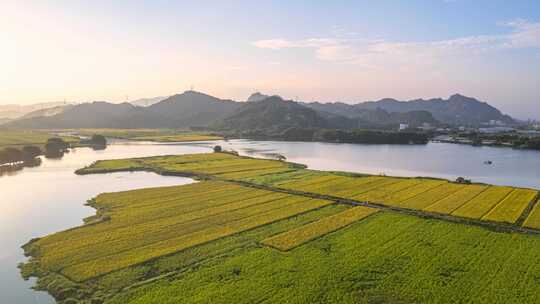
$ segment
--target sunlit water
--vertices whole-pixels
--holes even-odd
[[[118,142],[101,151],[78,149],[59,160],[44,160],[40,167],[24,169],[11,176],[0,177],[0,303],[54,303],[48,295],[30,290],[33,282],[23,282],[16,265],[24,260],[20,246],[32,238],[42,236],[81,224],[83,218],[94,214],[94,210],[83,205],[86,201],[99,193],[149,187],[184,184],[193,181],[186,178],[161,176],[151,173],[140,172],[77,176],[74,171],[91,163],[96,160],[146,156],[210,152],[213,145],[218,144],[227,149],[233,149],[244,155],[267,157],[273,152],[286,156],[288,161],[303,163],[314,169],[333,170],[402,176],[430,176],[452,179],[462,176],[478,182],[540,188],[540,152],[515,150],[503,148],[477,147],[451,144],[435,143],[424,146],[403,146],[281,142],[261,142],[242,140],[234,140],[193,144],[163,144]],[[485,160],[491,160],[493,165],[484,165]]]

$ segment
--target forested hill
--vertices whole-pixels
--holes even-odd
[[[456,94],[445,100],[440,98],[425,100],[421,99],[409,101],[400,101],[388,98],[377,101],[364,102],[355,104],[335,103],[306,103],[305,105],[319,111],[323,111],[349,117],[359,117],[364,119],[377,114],[372,111],[383,110],[389,113],[403,113],[417,111],[426,111],[432,114],[435,119],[443,123],[453,125],[478,125],[489,122],[491,120],[498,120],[508,124],[512,124],[516,122],[509,116],[502,113],[497,109],[487,103],[479,101],[476,99]]]
[[[263,129],[282,130],[290,127],[347,129],[366,128],[393,128],[400,123],[406,123],[412,126],[417,126],[427,123],[437,126],[441,123],[455,125],[477,125],[494,120],[500,120],[512,124],[512,119],[495,108],[471,98],[455,95],[448,100],[439,99],[404,102],[389,99],[352,105],[343,103],[305,103],[285,100],[278,96],[269,96],[258,93],[251,96],[246,103],[221,99],[195,91],[186,91],[145,107],[137,106],[129,103],[115,104],[104,102],[85,103],[64,108],[55,115],[51,115],[50,111],[43,111],[47,116],[32,115],[8,122],[6,126],[24,128],[178,128],[199,127],[235,130],[248,129]]]
[[[77,105],[57,115],[46,117],[34,117],[10,122],[7,126],[26,128],[185,128],[195,126],[206,126],[226,117],[242,105],[231,100],[222,100],[199,92],[187,91],[187,92],[169,97],[162,101],[147,107],[136,106],[129,103],[115,104],[104,102],[96,102]]]

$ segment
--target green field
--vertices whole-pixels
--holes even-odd
[[[539,205],[531,205],[538,197],[537,190],[485,185],[469,185],[428,178],[402,178],[307,170],[299,165],[279,161],[248,158],[226,153],[210,153],[100,161],[77,172],[83,174],[138,170],[153,171],[162,174],[190,176],[202,181],[188,185],[145,189],[101,194],[89,202],[98,212],[87,220],[85,225],[31,241],[23,247],[30,260],[21,266],[23,277],[38,276],[37,288],[48,291],[61,303],[387,303],[430,303],[453,302],[502,303],[535,303],[540,293],[540,255],[540,236],[522,228],[520,218],[526,218],[523,227],[538,229],[540,220]],[[449,221],[439,219],[435,214],[444,214]]]
[[[225,180],[242,181],[281,189],[345,199],[413,210],[437,213],[468,219],[515,224],[521,215],[538,194],[537,190],[485,185],[452,183],[446,180],[421,178],[401,178],[381,176],[350,175],[337,173],[307,170],[295,165],[273,160],[254,159],[226,153],[213,153],[176,156],[170,156],[123,160],[100,161],[77,172],[81,174],[97,173],[130,170],[149,170],[161,173],[182,173],[188,175],[203,175]]]
[[[329,235],[285,253],[268,247],[246,247],[232,253],[215,258],[170,279],[150,283],[142,287],[119,294],[110,303],[118,304],[181,303],[536,303],[540,293],[540,284],[537,277],[540,272],[540,242],[537,236],[496,233],[481,228],[382,212]]]
[[[358,206],[320,220],[277,235],[262,241],[263,244],[276,248],[283,251],[287,251],[320,237],[324,236],[331,232],[338,230],[377,212],[379,210],[373,208]]]
[[[180,142],[203,141],[221,140],[223,137],[205,132],[196,132],[188,130],[164,129],[75,129],[70,131],[74,133],[86,136],[90,136],[94,134],[99,134],[108,137],[144,141],[167,142]]]
[[[113,160],[99,161],[89,167],[76,171],[80,174],[103,173],[108,172],[132,170],[151,170],[160,173],[182,173],[190,175],[207,175],[219,177],[225,179],[238,179],[263,175],[288,172],[295,170],[299,167],[287,163],[273,160],[265,160],[242,157],[227,153],[211,153],[209,154],[199,154],[185,155],[181,157],[175,156],[168,156],[145,158],[122,160]]]
[[[40,146],[44,145],[49,138],[54,137],[58,137],[51,133],[43,131],[32,131],[4,130],[0,130],[0,148],[10,147],[14,147],[21,148],[26,145],[33,145]],[[65,141],[70,142],[74,142],[78,140],[72,137],[62,137]]]

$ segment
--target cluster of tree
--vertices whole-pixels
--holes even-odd
[[[528,149],[540,150],[540,138],[536,137],[534,138],[522,137],[517,139],[513,142],[516,147]]]
[[[44,155],[49,158],[57,158],[62,156],[67,151],[69,147],[69,143],[60,138],[49,138],[44,146],[44,152],[40,147],[31,145],[25,146],[21,149],[10,147],[0,150],[0,165],[7,164],[16,164],[23,163],[26,165],[32,165],[36,164],[36,158],[40,155]]]
[[[337,142],[371,144],[428,144],[429,138],[427,134],[416,132],[379,131],[371,130],[320,130],[315,133],[313,140],[316,141]]]
[[[483,145],[485,140],[491,142],[490,145],[499,146],[510,146],[516,148],[529,149],[540,150],[540,138],[536,137],[532,137],[524,136],[520,134],[516,133],[494,134],[484,134],[473,132],[469,133],[458,133],[457,135],[458,137],[470,139],[474,145]]]
[[[106,148],[107,144],[107,139],[102,135],[95,134],[89,139],[85,139],[80,141],[80,144],[89,146],[96,150],[101,150]]]
[[[349,143],[374,144],[427,144],[430,138],[429,134],[421,132],[405,132],[391,131],[373,130],[357,129],[351,130],[335,129],[313,128],[304,128],[292,127],[280,132],[265,131],[260,129],[230,133],[226,134],[231,137],[239,137],[262,140],[308,141],[334,142]]]
[[[22,162],[29,163],[33,161],[36,157],[42,154],[42,152],[40,148],[36,146],[25,146],[21,149],[10,147],[0,150],[0,164],[7,164],[18,163]]]
[[[52,138],[48,139],[45,145],[45,156],[48,158],[58,158],[63,156],[65,152],[70,148],[69,143],[65,142],[62,138],[60,138],[54,137],[56,138]]]
[[[456,179],[456,183],[465,184],[470,184],[473,182],[469,179],[467,179],[463,177],[459,177]]]

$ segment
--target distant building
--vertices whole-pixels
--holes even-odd
[[[489,128],[480,128],[477,130],[481,133],[490,134],[504,133],[513,132],[516,130],[514,128],[506,127],[493,127]]]
[[[409,128],[409,125],[407,124],[401,124],[400,123],[399,128],[400,131],[405,130]]]

